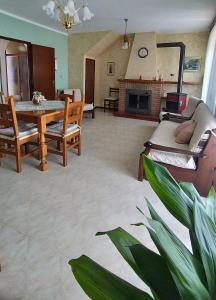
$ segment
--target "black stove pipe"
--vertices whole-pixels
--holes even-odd
[[[177,91],[178,95],[180,93],[182,93],[183,78],[183,74],[184,68],[183,70],[184,65],[185,55],[185,44],[181,42],[175,42],[171,43],[159,43],[157,44],[157,48],[179,47],[180,49],[179,69],[178,78]]]

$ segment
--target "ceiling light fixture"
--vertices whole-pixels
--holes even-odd
[[[84,22],[90,20],[94,17],[94,15],[89,9],[86,4],[83,4],[83,6],[77,8],[74,6],[76,6],[73,0],[50,0],[47,4],[42,7],[46,14],[57,21],[60,22],[63,27],[68,30],[70,29],[81,22],[79,14],[82,9],[82,21]]]
[[[125,25],[125,31],[123,40],[122,49],[126,50],[129,49],[130,45],[129,40],[127,34],[127,29],[128,19],[124,19]]]

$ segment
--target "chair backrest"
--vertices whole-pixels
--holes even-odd
[[[7,127],[12,127],[14,131],[14,136],[17,137],[19,136],[19,130],[16,113],[15,108],[14,100],[12,96],[8,97],[8,104],[0,104],[0,126]]]
[[[203,103],[203,101],[199,98],[192,96],[190,97],[189,97],[187,106],[186,107],[182,112],[183,113],[181,113],[183,117],[190,118],[192,117],[197,107],[200,103]]]
[[[67,95],[71,95],[73,96],[73,100],[74,102],[78,102],[82,100],[82,96],[81,91],[80,89],[66,89],[63,91],[65,96],[65,94]]]
[[[119,88],[114,88],[110,87],[109,90],[109,96],[118,96],[119,94]]]
[[[0,103],[5,104],[6,104],[6,99],[4,98],[6,98],[3,92],[0,92]]]
[[[83,101],[75,102],[71,102],[71,100],[68,96],[65,101],[65,105],[64,118],[63,130],[64,134],[67,132],[68,124],[76,124],[81,125],[83,114]]]

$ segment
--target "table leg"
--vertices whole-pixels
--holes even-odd
[[[44,171],[48,170],[48,165],[46,157],[47,155],[47,147],[45,138],[46,126],[46,119],[45,117],[41,117],[39,120],[38,126],[39,134],[39,144],[40,160],[39,170]]]

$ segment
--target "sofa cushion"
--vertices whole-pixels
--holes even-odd
[[[209,110],[207,105],[203,103],[201,103],[197,108],[192,118],[194,120],[198,123],[195,129],[189,145],[189,150],[196,153],[202,140],[205,140],[207,131],[210,131],[216,128],[216,121],[215,119]]]
[[[188,145],[184,144],[178,144],[175,142],[175,138],[174,133],[176,129],[179,125],[179,123],[177,123],[170,121],[162,121],[156,129],[152,135],[151,139],[150,137],[150,142],[154,144],[162,145],[163,146],[181,149],[188,150]]]
[[[192,123],[187,125],[176,135],[175,142],[179,144],[189,144],[189,143],[194,132],[196,126],[196,122],[194,121],[192,121]]]
[[[193,120],[190,120],[186,121],[180,124],[176,129],[174,133],[175,137],[176,136],[183,130],[188,126],[192,124],[193,122]]]
[[[148,155],[147,156],[151,159],[155,161],[171,165],[182,168],[187,169],[195,170],[196,168],[196,164],[193,158],[194,157],[189,157],[186,155],[182,154],[178,154],[171,152],[167,152],[151,149]]]

